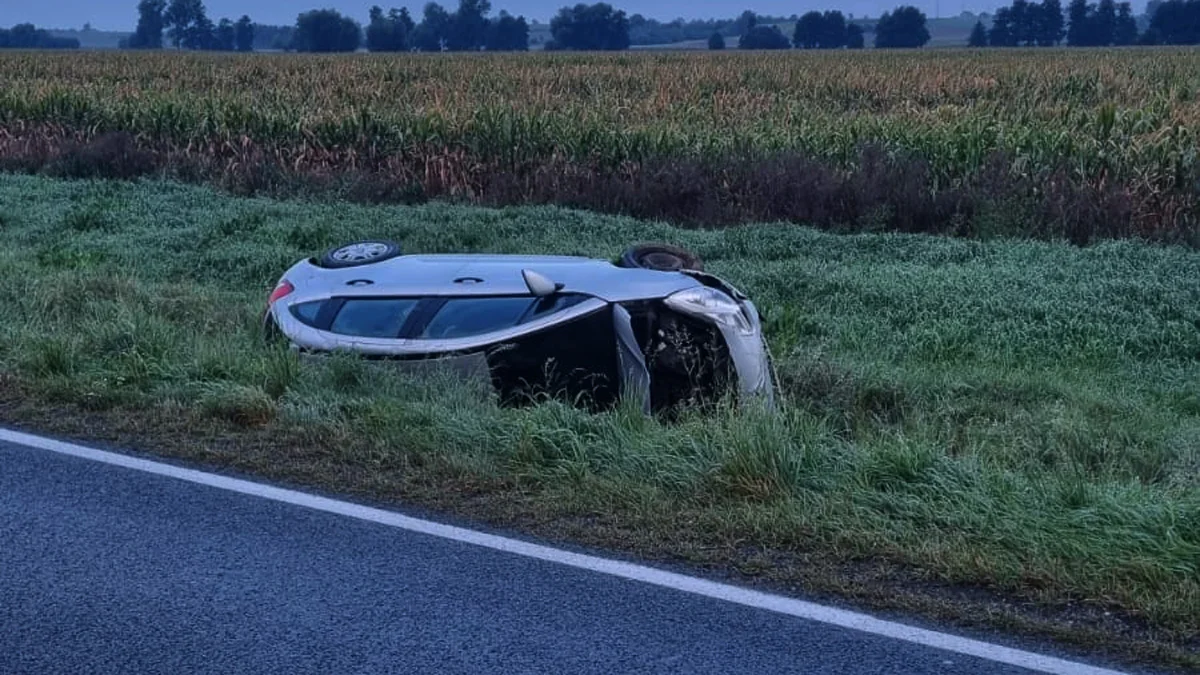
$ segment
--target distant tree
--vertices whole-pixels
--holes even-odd
[[[451,15],[440,5],[434,2],[429,2],[424,6],[422,22],[413,31],[411,43],[419,50],[429,52],[441,51],[445,48],[446,36],[451,26]]]
[[[176,48],[196,49],[198,44],[202,42],[203,37],[198,29],[198,23],[202,20],[207,21],[206,13],[202,0],[171,0],[163,15],[164,24],[172,45]]]
[[[163,45],[164,15],[168,0],[141,0],[138,5],[139,19],[134,33],[130,36],[125,44],[125,48],[138,49],[161,49]]]
[[[446,48],[450,51],[477,51],[483,48],[487,39],[488,22],[487,15],[491,10],[490,0],[460,0],[459,8],[451,16],[446,39]]]
[[[708,49],[713,50],[724,50],[726,46],[724,37],[718,32],[714,32],[708,39]]]
[[[1060,0],[1043,0],[1037,14],[1034,28],[1036,44],[1043,47],[1055,46],[1062,40],[1065,34],[1063,13]]]
[[[222,51],[234,51],[236,48],[236,31],[234,23],[226,18],[222,18],[218,23],[214,33],[215,49]]]
[[[577,4],[573,7],[563,7],[550,23],[550,30],[556,45],[564,49],[579,50],[623,50],[628,48],[630,44],[628,19],[623,11],[615,10],[611,5],[602,2],[591,5]]]
[[[758,25],[752,28],[739,39],[739,49],[757,50],[762,49],[766,50],[789,49],[792,44],[776,25]]]
[[[217,48],[215,35],[216,27],[203,11],[203,6],[201,6],[201,12],[196,18],[188,31],[183,46],[188,49],[195,50],[212,50]]]
[[[278,26],[254,23],[252,48],[256,50],[280,50],[284,51],[291,50],[294,39],[295,26]]]
[[[1121,2],[1117,7],[1116,23],[1115,24],[1113,38],[1113,44],[1120,46],[1126,46],[1135,44],[1138,39],[1138,29],[1136,20],[1133,15],[1131,6],[1129,2]]]
[[[880,17],[875,30],[875,48],[917,48],[925,45],[930,40],[930,34],[926,25],[926,16],[918,8],[911,6],[902,6],[897,8],[892,12],[886,12]]]
[[[237,22],[234,27],[235,37],[235,47],[238,52],[251,52],[254,48],[255,32],[256,34],[255,26],[248,15],[243,15]]]
[[[977,21],[974,26],[968,40],[968,46],[975,48],[986,47],[989,43],[989,38],[987,30],[981,20]]]
[[[758,21],[756,13],[751,10],[745,10],[735,22],[736,35],[744,35],[756,26]]]
[[[369,13],[369,23],[366,30],[366,40],[367,48],[373,52],[399,52],[408,50],[411,27],[411,17],[406,22],[407,12],[391,9],[386,16],[380,6],[373,6]]]
[[[1096,11],[1092,34],[1093,38],[1092,45],[1105,46],[1113,44],[1115,39],[1117,20],[1115,4],[1114,0],[1099,0]]]
[[[515,17],[502,10],[497,19],[489,22],[485,47],[488,51],[527,51],[529,44],[529,27],[525,17]]]
[[[1013,25],[1011,8],[1002,7],[997,9],[990,29],[988,33],[988,43],[993,47],[1007,47],[1016,46],[1017,40]]]
[[[1179,45],[1191,45],[1200,44],[1200,0],[1167,0],[1155,5],[1143,42],[1154,44]]]
[[[29,49],[77,49],[81,46],[79,40],[74,38],[58,38],[30,23],[24,23],[13,26],[10,30],[0,29],[0,48]]]
[[[847,43],[846,45],[848,49],[863,49],[865,45],[864,30],[860,25],[852,23],[847,26],[846,36],[847,34]]]
[[[793,36],[793,44],[796,48],[807,49],[813,49],[818,46],[824,29],[824,19],[820,11],[809,11],[799,17],[795,25]]]
[[[818,46],[823,49],[839,49],[847,45],[847,26],[845,16],[839,11],[833,10],[824,12],[822,19],[822,26],[819,36]]]
[[[1068,46],[1087,46],[1092,44],[1093,34],[1091,16],[1091,8],[1086,0],[1071,0],[1068,9],[1068,28],[1066,37]]]
[[[362,40],[360,25],[351,18],[345,17],[335,10],[326,9],[308,11],[298,16],[293,36],[292,48],[297,51],[325,53],[336,52],[352,52],[357,50]]]

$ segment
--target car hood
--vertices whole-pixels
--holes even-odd
[[[610,302],[620,302],[663,297],[701,284],[683,273],[621,268],[603,260],[569,256],[481,255],[432,254],[401,256],[372,265],[342,269],[323,269],[306,260],[298,263],[285,275],[303,296],[330,295],[377,295],[392,294],[415,295],[523,295],[529,292],[522,275],[524,269],[536,272],[563,286],[562,292],[584,293]]]

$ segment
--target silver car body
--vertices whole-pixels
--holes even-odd
[[[472,254],[419,254],[399,256],[366,265],[332,269],[319,266],[313,258],[299,261],[284,273],[279,284],[291,284],[291,291],[269,304],[266,316],[297,349],[316,352],[348,351],[380,357],[432,357],[458,355],[496,346],[607,310],[612,313],[624,388],[640,389],[649,407],[650,371],[643,348],[634,337],[629,307],[693,296],[715,301],[729,313],[725,300],[740,308],[741,317],[723,322],[685,305],[682,313],[716,327],[725,343],[741,394],[764,396],[773,402],[773,387],[759,314],[752,302],[731,285],[706,272],[666,271],[619,267],[608,261],[574,256]],[[554,282],[558,293],[587,296],[569,307],[500,330],[452,339],[369,338],[347,335],[318,328],[301,321],[290,308],[306,303],[341,298],[456,298],[502,296],[535,297],[525,276],[528,271]]]

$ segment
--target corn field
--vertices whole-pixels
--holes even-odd
[[[629,174],[645,163],[684,160],[716,162],[791,154],[843,171],[855,171],[865,145],[921,161],[924,189],[934,192],[980,183],[980,171],[1000,169],[1006,180],[1025,181],[1030,200],[1050,176],[1102,190],[1118,189],[1128,203],[1129,233],[1192,227],[1200,180],[1200,52],[1186,49],[1092,50],[1024,50],[833,53],[679,53],[355,56],[17,52],[0,55],[0,136],[61,135],[82,139],[113,131],[133,133],[141,144],[185,155],[220,155],[233,165],[272,159],[282,167],[333,172],[369,166],[429,186],[432,173],[445,193],[484,194],[483,173],[527,174],[533,167],[570,164]]]

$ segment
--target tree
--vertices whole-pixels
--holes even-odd
[[[818,47],[824,49],[839,49],[845,46],[847,41],[847,26],[845,16],[839,11],[833,10],[824,12],[822,17],[823,23],[819,36]]]
[[[476,51],[484,47],[487,38],[488,22],[486,16],[491,10],[490,0],[460,0],[459,9],[451,16],[446,37],[446,48],[450,51]]]
[[[386,16],[380,6],[372,6],[369,15],[370,20],[366,32],[366,38],[367,48],[373,52],[399,52],[408,50],[410,44],[411,20],[408,16],[406,10],[400,11],[392,8]]]
[[[917,48],[925,45],[930,40],[930,34],[926,25],[926,16],[918,8],[911,6],[902,6],[897,8],[892,12],[886,12],[880,17],[875,30],[875,48]]]
[[[253,51],[254,40],[255,36],[255,27],[252,21],[248,15],[243,15],[237,22],[234,27],[235,35],[235,47],[238,52],[249,52]]]
[[[1113,44],[1120,46],[1126,46],[1135,44],[1138,39],[1138,30],[1136,20],[1133,15],[1131,7],[1129,2],[1121,2],[1117,7],[1117,12],[1113,38]]]
[[[176,48],[197,49],[205,40],[202,30],[206,23],[211,25],[207,18],[205,9],[202,0],[171,0],[163,15],[163,21],[172,44]]]
[[[451,23],[451,15],[442,7],[433,1],[425,5],[423,12],[423,19],[413,32],[411,44],[421,51],[431,52],[443,50]]]
[[[1010,8],[1001,7],[996,11],[991,28],[988,33],[988,43],[993,47],[1007,47],[1016,46],[1017,39],[1014,31]]]
[[[975,48],[986,47],[989,43],[988,33],[982,21],[977,21],[973,28],[968,41],[968,46]]]
[[[865,45],[864,30],[860,25],[852,23],[847,26],[846,36],[847,34],[847,43],[846,45],[848,49],[863,49]]]
[[[299,15],[295,27],[292,46],[296,51],[325,53],[334,52],[352,52],[357,50],[361,43],[361,27],[358,23],[334,10],[312,10]]]
[[[161,49],[163,45],[164,13],[168,0],[141,0],[138,5],[139,18],[135,31],[128,40],[125,46],[132,49]]]
[[[1167,0],[1156,5],[1143,41],[1155,44],[1178,45],[1192,45],[1200,43],[1200,0]]]
[[[821,13],[817,11],[809,11],[800,17],[795,25],[793,37],[793,45],[798,48],[811,49],[818,47],[824,28],[824,19]]]
[[[10,30],[0,29],[0,48],[31,49],[77,49],[81,46],[79,40],[74,38],[57,38],[44,29],[38,29],[34,24],[24,23],[13,26]]]
[[[724,37],[718,32],[714,32],[708,39],[708,49],[713,50],[724,50],[726,46]]]
[[[222,51],[234,51],[236,47],[236,33],[234,24],[228,18],[222,18],[219,22],[214,33],[214,41],[216,49]]]
[[[1106,46],[1114,43],[1117,21],[1115,4],[1114,0],[1099,0],[1093,26],[1093,45]]]
[[[757,14],[751,10],[745,10],[735,22],[736,35],[744,35],[750,30],[757,26]]]
[[[1035,32],[1036,42],[1039,46],[1048,47],[1057,45],[1063,38],[1065,34],[1063,14],[1060,0],[1043,0],[1037,15],[1035,23]]]
[[[771,25],[757,25],[739,38],[739,49],[788,49],[792,46],[790,42],[777,26]]]
[[[216,49],[216,43],[215,34],[216,28],[212,22],[203,12],[203,6],[202,10],[189,29],[183,45],[186,49],[197,50],[209,50]]]
[[[623,50],[629,48],[629,21],[623,11],[615,10],[611,5],[602,2],[591,5],[577,4],[573,7],[563,7],[550,23],[550,28],[554,43],[561,48],[575,50]]]
[[[502,10],[497,20],[489,22],[485,47],[489,51],[527,51],[529,43],[529,29],[528,24],[524,17],[515,17]]]
[[[1068,9],[1068,16],[1067,45],[1072,46],[1086,46],[1092,43],[1091,8],[1086,0],[1071,0]]]

